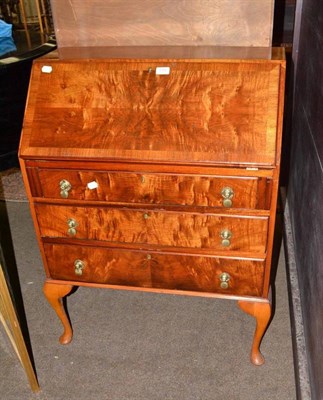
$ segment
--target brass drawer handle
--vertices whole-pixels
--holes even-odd
[[[225,272],[224,272],[219,275],[220,285],[221,289],[228,289],[229,286],[229,282],[231,278],[229,274]]]
[[[232,207],[232,199],[234,195],[234,192],[232,188],[230,187],[224,187],[221,192],[221,194],[223,198],[222,203],[224,207],[228,208]]]
[[[143,218],[147,220],[148,218],[149,220],[149,214],[148,213],[144,213],[143,216]]]
[[[78,260],[75,260],[74,264],[75,270],[75,274],[79,276],[81,276],[83,274],[83,270],[85,266],[85,264],[82,260],[76,259]]]
[[[71,218],[67,220],[67,224],[69,228],[67,232],[69,236],[75,236],[77,232],[76,228],[78,225],[77,221],[75,219]]]
[[[69,193],[67,193],[71,190],[72,186],[68,180],[64,179],[60,181],[59,185],[61,190],[60,192],[60,196],[63,198],[68,198]]]
[[[221,243],[223,247],[229,247],[231,243],[232,232],[230,230],[226,229],[225,229],[221,231],[220,235],[222,239]]]

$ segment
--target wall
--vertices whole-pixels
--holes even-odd
[[[299,24],[295,28],[295,36],[293,54],[295,76],[294,83],[294,104],[292,124],[292,140],[290,174],[288,193],[288,197],[294,241],[304,323],[304,330],[311,388],[312,392],[312,399],[317,400],[323,399],[323,290],[323,140],[323,45],[323,0],[299,0],[297,11],[300,13]]]

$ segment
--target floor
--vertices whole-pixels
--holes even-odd
[[[9,228],[6,234],[11,234],[16,263],[37,373],[42,391],[32,395],[23,371],[3,332],[0,331],[0,398],[6,400],[29,399],[54,400],[73,399],[142,400],[178,400],[260,400],[296,400],[291,331],[284,253],[281,245],[277,248],[279,256],[274,297],[274,317],[262,343],[262,350],[267,362],[261,367],[256,367],[249,363],[249,353],[254,327],[253,319],[240,311],[234,301],[216,301],[205,298],[194,298],[187,296],[159,295],[147,293],[81,288],[67,298],[67,303],[74,330],[74,341],[66,347],[57,343],[62,328],[53,311],[47,303],[42,293],[44,273],[27,202],[0,202],[0,215],[7,214]]]

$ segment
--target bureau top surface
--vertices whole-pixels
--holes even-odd
[[[270,166],[275,164],[277,159],[277,117],[280,106],[282,60],[232,60],[188,59],[184,60],[168,59],[114,59],[65,60],[40,59],[35,62],[32,71],[19,155],[24,158],[51,159],[82,159],[106,161],[130,161],[210,164],[219,165],[251,165]]]

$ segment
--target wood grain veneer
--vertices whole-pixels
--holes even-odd
[[[43,158],[56,158],[111,159],[184,162],[189,163],[200,162],[221,165],[236,164],[272,166],[275,162],[276,150],[277,115],[279,103],[280,66],[275,62],[236,62],[228,63],[220,61],[210,63],[192,62],[188,63],[160,61],[142,62],[116,62],[106,61],[64,62],[52,60],[48,63],[41,61],[34,63],[30,92],[34,94],[26,112],[22,155]],[[158,75],[153,71],[159,66],[170,66],[170,75]],[[51,74],[43,73],[42,68],[47,63],[53,70]]]
[[[137,173],[133,172],[97,171],[90,170],[76,171],[45,169],[33,170],[35,175],[38,171],[38,176],[32,179],[35,184],[34,196],[55,199],[61,199],[59,184],[60,180],[67,179],[72,185],[68,198],[73,200],[96,201],[104,201],[110,203],[120,203],[124,202],[149,204],[172,205],[206,206],[223,208],[223,197],[222,192],[224,188],[229,187],[235,192],[232,198],[232,208],[268,209],[268,205],[263,202],[266,197],[266,192],[270,190],[270,182],[265,178],[197,175],[152,173],[147,172]],[[95,181],[98,187],[94,189],[89,189],[88,184]]]
[[[279,176],[285,69],[283,50],[273,50],[271,59],[236,59],[197,58],[198,52],[185,52],[192,57],[183,59],[183,49],[165,48],[161,51],[164,55],[171,54],[171,58],[140,58],[140,54],[149,53],[149,48],[140,48],[136,59],[129,57],[130,49],[124,55],[106,47],[103,54],[111,54],[110,58],[71,60],[41,59],[34,63],[19,154],[37,236],[46,272],[45,295],[65,327],[60,343],[68,343],[72,338],[72,331],[60,299],[70,292],[73,285],[196,295],[238,300],[242,310],[255,317],[257,322],[251,358],[254,365],[263,363],[259,345],[270,315],[270,276]],[[159,75],[156,67],[170,67],[169,75]]]
[[[238,295],[260,296],[262,292],[264,265],[262,261],[229,259],[186,255],[176,255],[168,253],[145,252],[132,250],[85,247],[75,245],[71,246],[52,244],[45,244],[44,248],[49,262],[49,272],[52,279],[65,280],[76,280],[85,282],[102,283],[113,285],[119,285],[194,291],[220,293],[234,293]],[[226,289],[221,289],[219,275],[225,271],[231,275],[230,287]],[[76,259],[81,259],[86,263],[81,276],[76,277],[74,263]]]
[[[161,247],[198,248],[207,248],[232,251],[246,251],[264,253],[267,237],[268,217],[255,217],[245,216],[241,217],[195,213],[189,210],[184,212],[153,210],[140,210],[108,208],[52,206],[54,205],[37,204],[35,208],[41,235],[45,237],[69,237],[68,230],[68,220],[72,218],[77,222],[75,238],[114,242],[145,244]],[[232,234],[231,244],[227,247],[222,246],[221,232],[228,229]]]

